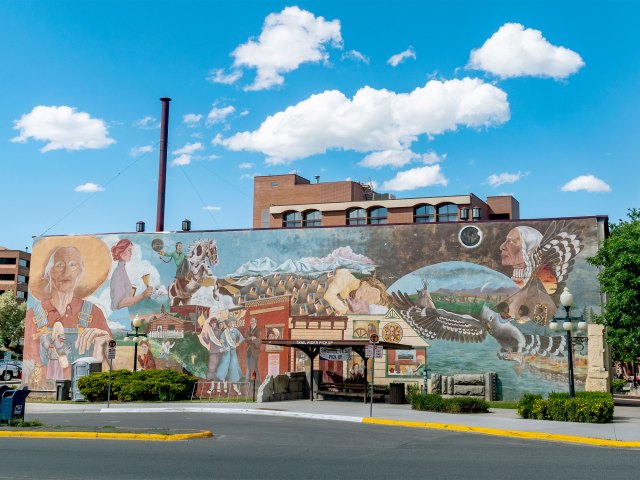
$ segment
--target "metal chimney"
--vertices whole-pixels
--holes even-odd
[[[164,213],[165,205],[166,183],[167,153],[168,134],[169,112],[169,104],[171,98],[164,97],[160,99],[162,103],[162,112],[160,134],[159,165],[158,184],[157,212],[156,225],[156,231],[160,232],[164,230]]]

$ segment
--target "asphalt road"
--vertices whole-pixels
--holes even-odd
[[[360,479],[502,479],[517,480],[553,478],[585,480],[611,478],[640,479],[640,451],[514,439],[443,431],[264,416],[191,413],[167,414],[121,414],[37,415],[47,425],[107,427],[104,431],[116,428],[206,429],[215,433],[213,438],[179,442],[142,442],[124,441],[0,438],[0,479],[158,479],[330,479],[337,478]]]

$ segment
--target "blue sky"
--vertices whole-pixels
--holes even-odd
[[[319,174],[322,181],[351,180],[374,183],[377,190],[405,197],[474,193],[481,197],[510,193],[520,201],[522,219],[607,214],[613,222],[625,217],[627,209],[638,206],[638,118],[640,76],[637,27],[640,10],[637,2],[507,2],[355,1],[291,2],[256,1],[162,2],[158,1],[44,2],[10,0],[0,3],[0,56],[4,66],[0,80],[0,156],[4,206],[0,245],[23,250],[35,235],[133,231],[138,219],[155,229],[160,97],[171,97],[165,230],[179,230],[182,218],[190,218],[194,229],[251,228],[253,176],[296,172],[310,179]]]

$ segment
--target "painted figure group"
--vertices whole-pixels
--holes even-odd
[[[208,365],[206,379],[211,381],[211,386],[207,393],[227,393],[229,383],[236,394],[241,394],[237,384],[244,378],[238,358],[238,347],[245,342],[245,338],[236,327],[236,317],[226,311],[220,311],[217,316],[210,316],[205,322],[201,331],[198,335],[198,339],[203,347],[208,350]],[[257,371],[257,353],[259,353],[259,337],[256,330],[255,318],[252,318],[251,323],[254,331],[249,330],[250,338],[247,349],[247,378],[250,374],[250,368],[256,368],[252,371]],[[256,353],[256,339],[258,340]]]

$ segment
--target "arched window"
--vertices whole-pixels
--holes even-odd
[[[366,224],[367,219],[366,210],[360,208],[356,208],[347,211],[347,225],[362,225]]]
[[[453,204],[445,204],[437,207],[437,222],[454,222],[458,221],[458,209],[457,205]]]
[[[302,215],[300,212],[292,211],[290,212],[285,212],[283,215],[283,228],[302,227]]]
[[[368,210],[368,219],[367,224],[387,224],[387,208],[383,207],[373,207]]]
[[[310,210],[303,213],[303,226],[308,227],[314,227],[321,226],[321,212],[317,210]]]
[[[414,223],[428,223],[435,222],[435,210],[433,206],[429,205],[419,205],[414,208]]]

